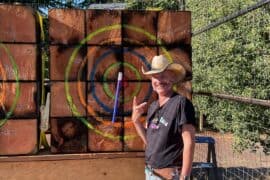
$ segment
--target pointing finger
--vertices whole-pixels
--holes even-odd
[[[136,107],[138,108],[144,108],[147,104],[147,102],[145,102],[141,103],[141,104]]]
[[[133,101],[133,107],[137,106],[137,103],[136,96],[134,96]]]

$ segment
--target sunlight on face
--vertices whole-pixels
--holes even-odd
[[[154,74],[153,73],[152,78],[151,76],[153,90],[159,94],[160,95],[166,95],[172,92],[173,90],[173,85],[174,79],[173,81],[175,75],[172,71],[166,70],[165,71],[160,73]]]

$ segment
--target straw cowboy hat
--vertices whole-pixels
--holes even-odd
[[[160,55],[158,56],[154,56],[152,60],[151,67],[152,68],[148,71],[145,71],[143,67],[142,66],[142,70],[143,74],[147,75],[151,75],[155,74],[160,73],[166,70],[170,70],[174,72],[176,76],[174,77],[175,81],[174,81],[175,83],[183,80],[185,77],[186,72],[184,68],[181,64],[175,63],[171,63],[164,55]]]

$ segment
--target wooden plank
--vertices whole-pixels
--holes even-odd
[[[0,42],[12,42],[35,43],[37,40],[36,33],[37,35],[36,24],[36,20],[34,11],[32,8],[25,6],[6,4],[0,4]]]
[[[4,112],[7,113],[12,110],[11,109],[15,104],[15,108],[12,114],[12,117],[37,117],[37,106],[36,101],[37,91],[37,87],[36,83],[25,83],[20,82],[18,87],[16,83],[9,83],[5,82],[1,84],[3,85],[1,86],[5,87],[5,91],[3,101]],[[16,93],[18,93],[18,99],[16,104],[16,102]]]
[[[98,45],[119,45],[122,43],[121,22],[121,11],[115,10],[86,10],[86,26],[87,36],[91,37],[87,42],[87,44]],[[113,29],[110,28],[113,26],[118,24],[118,27]],[[93,33],[95,34],[93,37]]]
[[[102,159],[109,159],[128,158],[143,158],[144,156],[144,152],[104,152],[102,153],[83,153],[75,154],[77,153],[67,154],[48,154],[50,153],[44,154],[30,155],[26,155],[20,156],[22,155],[10,156],[0,156],[0,163],[5,162],[20,162],[39,161],[61,161],[61,164],[63,160],[73,160]]]
[[[50,26],[49,27],[49,36],[51,44],[77,44],[84,38],[85,34],[85,24],[84,26],[85,18],[85,13],[83,10],[73,9],[51,9],[50,8],[48,17]]]
[[[136,80],[138,81],[143,80],[147,80],[150,78],[142,74],[142,67],[146,70],[148,70],[150,67],[152,58],[156,55],[157,55],[157,47],[152,47],[144,46],[142,47],[125,47],[123,48],[124,56],[124,74],[125,80]]]
[[[82,104],[81,99],[85,99],[85,85],[83,82],[80,88],[81,93],[82,92],[81,96],[79,96],[78,91],[78,84],[75,82],[68,82],[67,86],[69,87],[69,91],[70,95],[68,96],[66,94],[65,87],[65,83],[63,82],[53,82],[51,88],[51,111],[50,113],[51,117],[70,117],[75,116],[72,111],[70,104],[68,102],[68,97],[70,96],[70,98],[74,104],[79,114],[80,115],[75,115],[78,116],[84,116],[86,115],[85,106]]]
[[[1,58],[0,66],[2,67],[0,70],[0,80],[16,80],[16,69],[18,69],[17,72],[17,78],[20,80],[36,80],[37,78],[37,72],[36,70],[38,66],[37,61],[37,47],[36,45],[16,44],[3,44],[3,46],[0,46],[0,60]]]
[[[86,126],[79,121],[79,119],[73,118],[51,118],[51,152],[54,153],[72,153],[87,152],[87,130]]]
[[[136,11],[126,10],[122,12],[122,14],[123,36],[123,44],[126,45],[156,45],[157,29],[156,23],[157,19],[157,12],[153,11]]]
[[[0,155],[12,155],[29,154],[33,154],[37,152],[37,119],[21,119],[19,120],[9,119],[4,126],[0,128]]]
[[[112,116],[113,112],[114,104],[115,98],[114,100],[117,82],[102,82],[104,83],[96,82],[89,82],[88,85],[87,89],[87,93],[88,97],[87,104],[88,115],[93,116],[93,115],[98,116]],[[123,109],[122,105],[123,99],[122,93],[123,95],[123,88],[121,88],[119,93],[120,95],[119,100],[118,98],[119,103],[118,110],[118,115],[122,115],[123,113]]]
[[[131,117],[125,117],[124,122],[125,127],[124,132],[125,137],[130,137],[126,139],[125,138],[124,145],[124,151],[144,151],[145,146],[142,140],[137,133],[137,132],[130,118]],[[145,116],[140,119],[141,122],[145,123],[146,119],[146,117]]]
[[[68,67],[68,64],[70,60],[71,56],[74,51],[75,48],[71,46],[70,47],[66,46],[50,46],[50,76],[51,80],[65,80],[65,74]],[[79,80],[83,80],[85,79],[85,75],[84,70],[85,68],[83,64],[85,62],[83,61],[85,56],[84,51],[85,50],[81,49],[80,50],[76,57],[74,58],[70,68],[70,72],[68,75],[68,79],[66,80],[78,80],[78,78],[81,77]]]
[[[121,47],[111,46],[104,47],[96,46],[90,46],[88,47],[87,56],[88,64],[87,79],[91,81],[117,81],[118,73],[120,71],[122,59],[122,51]]]
[[[89,129],[88,138],[88,150],[91,152],[104,152],[109,151],[113,152],[122,151],[123,145],[121,140],[122,138],[122,125],[121,121],[123,121],[121,117],[117,117],[115,122],[113,125],[111,122],[111,118],[109,117],[90,117],[89,119],[89,123],[93,124],[94,129]]]
[[[160,11],[158,15],[158,30],[157,35],[158,39],[160,39],[164,45],[175,44],[191,44],[191,12],[187,11]]]
[[[103,159],[104,155],[97,155],[98,159],[86,159],[87,156],[76,154],[77,158],[79,156],[83,157],[78,160],[46,160],[45,158],[50,159],[50,156],[44,157],[44,160],[40,161],[14,162],[0,162],[1,170],[0,168],[1,178],[4,179],[18,179],[22,180],[37,179],[41,179],[43,180],[48,179],[52,180],[55,179],[59,180],[74,179],[86,180],[93,179],[98,180],[102,179],[123,180],[142,180],[145,178],[144,171],[144,157],[136,158],[131,157],[127,158],[122,157],[118,158],[104,158]],[[110,155],[113,156],[112,152]],[[61,156],[66,156],[64,155],[58,155]]]

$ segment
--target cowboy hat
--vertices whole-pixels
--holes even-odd
[[[142,66],[142,70],[143,74],[147,75],[151,75],[155,74],[160,73],[166,70],[170,70],[174,72],[176,76],[175,77],[175,82],[177,82],[182,81],[185,77],[186,72],[184,68],[181,64],[175,63],[173,63],[169,62],[167,58],[163,55],[158,55],[160,56],[154,56],[152,60],[151,67],[152,68],[148,71],[145,71],[143,67]]]

